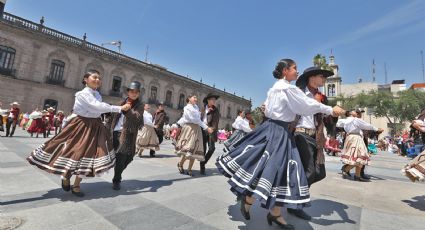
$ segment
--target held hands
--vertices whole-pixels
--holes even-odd
[[[131,109],[131,105],[129,104],[124,104],[126,105],[122,105],[121,108],[122,111],[129,111],[127,110]]]
[[[209,134],[213,133],[214,129],[210,127],[209,128],[208,126],[207,131]]]
[[[332,112],[332,116],[334,117],[337,117],[344,114],[345,112],[345,110],[338,106],[334,106],[332,110],[333,110]]]
[[[382,133],[384,130],[382,128],[378,128],[377,133]]]

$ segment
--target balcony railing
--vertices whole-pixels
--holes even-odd
[[[58,85],[63,87],[65,84],[65,80],[60,79],[56,79],[49,77],[51,76],[46,76],[46,78],[45,83],[47,84]]]
[[[14,78],[16,78],[16,69],[8,69],[0,67],[0,74]]]

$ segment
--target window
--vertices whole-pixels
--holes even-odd
[[[225,116],[229,119],[231,119],[231,108],[229,105],[227,108],[227,116]]]
[[[329,97],[333,97],[337,95],[335,95],[336,93],[335,84],[329,84],[328,87],[327,91],[328,91],[327,93]]]
[[[180,109],[184,108],[185,104],[185,96],[184,94],[180,94],[179,98],[178,109]]]
[[[15,54],[16,53],[15,49],[9,47],[1,46],[0,44],[0,73],[2,74],[9,75],[13,76],[13,72],[12,70],[14,62]]]
[[[122,78],[117,76],[114,76],[113,78],[112,87],[112,91],[115,92],[120,92],[122,82]]]
[[[168,90],[167,89],[166,95],[165,104],[170,107],[172,107],[172,102],[171,104],[172,98],[172,91]]]
[[[56,110],[54,111],[57,111],[58,103],[58,101],[56,100],[50,99],[46,99],[44,102],[43,109],[46,110],[47,110],[47,108],[52,107]]]
[[[48,83],[57,84],[61,84],[63,83],[63,79],[65,63],[59,60],[53,60],[51,64],[50,73],[48,79]]]
[[[219,104],[217,104],[217,108],[219,112],[220,114],[221,112],[221,105]]]
[[[157,87],[153,86],[151,88],[150,100],[151,99],[155,101],[157,100],[157,93],[158,91]]]

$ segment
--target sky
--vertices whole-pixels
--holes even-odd
[[[246,98],[252,98],[254,108],[265,100],[267,91],[275,81],[271,73],[279,59],[290,58],[296,61],[299,73],[312,65],[312,59],[317,54],[329,56],[332,49],[343,84],[356,83],[360,77],[365,82],[372,81],[372,61],[375,60],[377,83],[385,83],[384,63],[386,63],[388,83],[397,79],[405,79],[408,87],[413,83],[423,82],[421,50],[425,50],[425,0],[319,0],[209,0],[71,0],[7,0],[5,11],[29,20],[38,22],[41,16],[45,16],[45,26],[49,27],[80,38],[87,32],[87,41],[97,44],[118,40],[122,41],[123,54],[145,61],[146,48],[148,45],[148,61],[165,67],[171,71],[208,84]],[[113,50],[117,49],[113,46],[109,46]]]

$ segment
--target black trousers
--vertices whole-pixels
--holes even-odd
[[[114,172],[113,183],[120,183],[122,179],[122,174],[123,172],[129,164],[133,161],[134,155],[123,154],[118,152],[117,154],[116,152],[116,161],[114,169]],[[121,133],[121,132],[114,131],[113,134],[113,146],[115,151],[118,149],[119,145],[119,140]]]
[[[200,162],[200,166],[201,170],[202,168],[204,169],[206,164],[213,154],[215,150],[215,142],[211,140],[210,136],[207,131],[203,130],[202,129],[203,137],[203,143],[204,155],[205,157],[204,161]],[[207,152],[207,148],[208,146],[208,150]]]
[[[315,182],[316,182],[316,170],[317,150],[316,139],[312,136],[307,135],[309,134],[299,132],[295,132],[294,136],[297,148],[299,152],[300,156],[308,182],[309,187],[310,186]]]
[[[163,141],[164,136],[164,132],[161,130],[162,131],[158,131],[156,128],[155,131],[157,135],[159,140],[159,143],[160,145]],[[154,155],[155,153],[155,151],[151,149],[150,151],[150,155]]]
[[[8,118],[7,120],[6,127],[6,137],[9,136],[13,136],[16,128],[17,122],[16,120],[15,122],[12,118]],[[9,129],[13,128],[12,129],[12,130]]]

